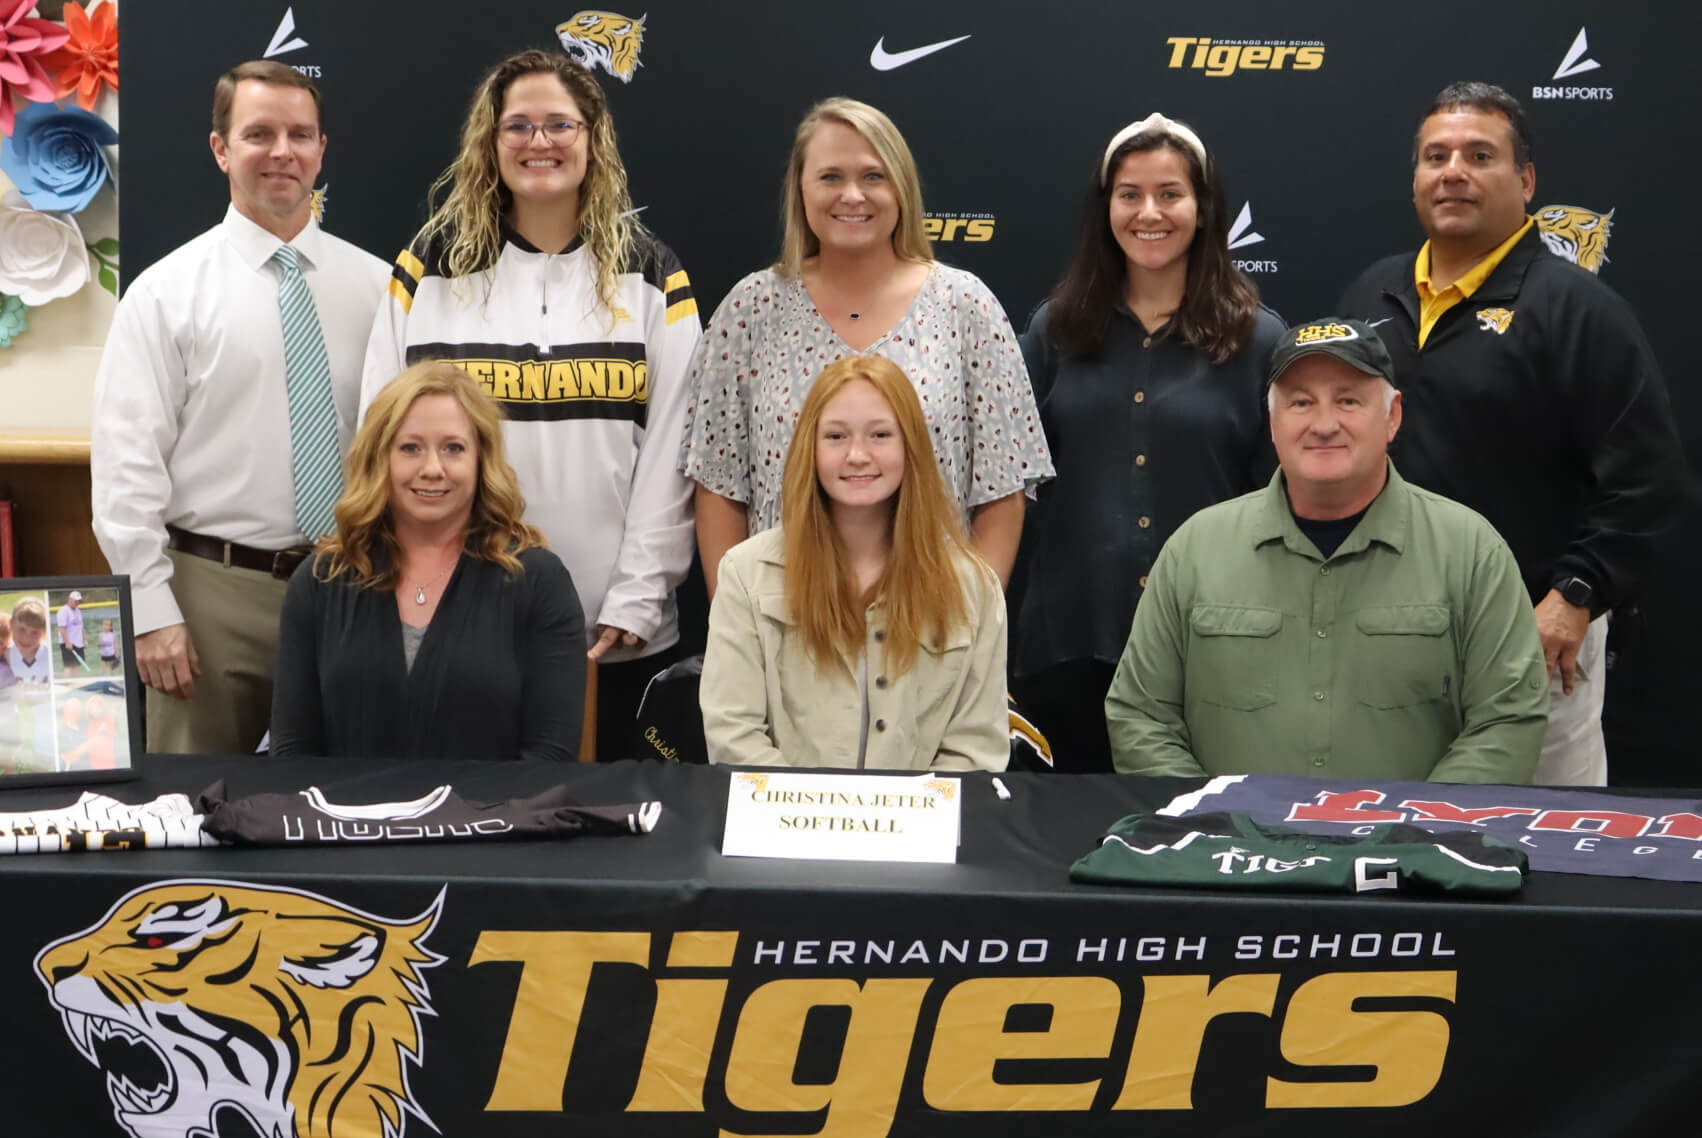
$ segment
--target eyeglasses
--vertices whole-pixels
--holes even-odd
[[[499,124],[498,135],[503,144],[511,148],[521,148],[530,145],[539,131],[543,132],[548,142],[570,145],[575,141],[580,131],[586,127],[584,123],[568,119],[555,119],[537,125],[524,119]]]

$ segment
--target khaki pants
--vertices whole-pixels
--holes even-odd
[[[1534,780],[1534,785],[1603,786],[1607,781],[1607,757],[1601,719],[1605,700],[1607,616],[1591,621],[1576,662],[1584,675],[1576,682],[1571,696],[1564,694],[1558,672],[1551,677],[1551,700],[1548,726]]]
[[[172,587],[200,661],[194,700],[185,701],[147,689],[147,750],[152,753],[253,753],[268,728],[281,608],[288,583],[263,572],[223,566],[210,560],[168,549],[174,568]]]

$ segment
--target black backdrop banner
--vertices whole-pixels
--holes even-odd
[[[1691,302],[1684,275],[1702,259],[1702,232],[1689,218],[1699,159],[1684,129],[1702,92],[1682,0],[1607,7],[1581,0],[1365,5],[1206,0],[1175,11],[1105,0],[1045,4],[951,0],[831,7],[738,0],[654,0],[618,12],[582,9],[569,0],[352,4],[342,0],[180,0],[126,8],[122,231],[131,275],[217,220],[229,196],[205,143],[214,80],[234,62],[268,55],[312,75],[324,89],[329,146],[323,176],[326,227],[389,260],[423,220],[425,188],[453,157],[466,102],[481,71],[521,46],[561,47],[563,25],[606,84],[642,219],[679,253],[708,312],[735,280],[777,255],[780,185],[795,123],[814,100],[838,93],[871,101],[895,118],[919,160],[937,255],[984,278],[1020,328],[1066,264],[1082,196],[1106,139],[1119,127],[1156,109],[1195,125],[1219,161],[1235,215],[1232,248],[1271,306],[1293,323],[1328,312],[1347,283],[1372,260],[1422,241],[1410,200],[1411,142],[1418,118],[1433,92],[1462,77],[1497,81],[1524,100],[1533,125],[1537,209],[1584,247],[1580,258],[1633,303],[1663,363],[1692,466],[1702,451],[1702,396],[1690,378]],[[1608,719],[1615,782],[1695,783],[1666,746],[1702,731],[1702,706],[1691,690],[1702,669],[1702,614],[1690,600],[1692,568],[1702,561],[1702,526],[1693,489],[1677,543],[1636,616],[1617,620]]]

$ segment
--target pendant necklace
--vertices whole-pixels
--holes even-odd
[[[414,598],[416,605],[421,606],[426,605],[428,600],[425,585],[416,582],[416,592]],[[453,570],[458,563],[459,557],[446,570],[433,580],[427,583],[434,586],[445,579]]]

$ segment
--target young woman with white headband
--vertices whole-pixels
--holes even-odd
[[[1260,487],[1274,470],[1263,394],[1264,366],[1283,326],[1229,256],[1227,202],[1216,167],[1199,136],[1187,126],[1156,112],[1120,130],[1104,149],[1085,203],[1074,257],[1065,276],[1033,316],[1021,340],[1058,477],[1042,488],[1024,542],[1033,552],[1017,625],[1012,684],[1024,709],[1047,735],[1059,770],[1111,770],[1102,705],[1148,572],[1166,538],[1197,509]]]

